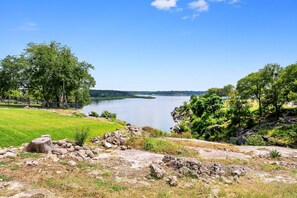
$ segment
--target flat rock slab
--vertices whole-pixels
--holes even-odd
[[[164,156],[164,155],[152,153],[144,151],[138,150],[127,150],[123,151],[115,150],[113,153],[114,156],[120,157],[129,162],[133,165],[132,166],[131,168],[137,169],[145,167],[149,167],[150,164],[154,162],[161,162]]]
[[[191,148],[198,151],[199,151],[200,157],[207,159],[225,159],[229,158],[234,159],[242,159],[246,160],[252,158],[250,155],[246,155],[242,153],[237,152],[227,151],[217,149],[213,149],[195,148]]]

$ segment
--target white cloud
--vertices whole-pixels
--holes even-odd
[[[26,22],[24,23],[18,27],[19,30],[24,31],[38,31],[39,29],[37,24],[33,22]]]
[[[223,2],[231,4],[239,3],[241,1],[239,0],[209,0],[212,2],[220,2],[218,3]]]
[[[208,3],[204,0],[196,0],[196,1],[189,3],[190,10],[191,9],[195,10],[199,12],[204,12],[208,11],[209,7]]]
[[[151,5],[152,6],[156,7],[157,9],[164,10],[170,10],[172,8],[176,7],[177,1],[178,0],[156,0],[152,2]]]

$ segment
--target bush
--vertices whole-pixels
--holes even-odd
[[[272,150],[269,152],[269,156],[272,158],[279,158],[283,155],[281,153],[276,150]]]
[[[89,134],[89,129],[87,128],[82,128],[84,129],[77,130],[75,134],[75,143],[80,146],[83,146],[86,141],[87,138]]]
[[[102,112],[100,117],[108,119],[116,119],[116,114],[115,113],[111,113],[111,112],[105,110],[105,111]]]
[[[81,117],[79,118],[85,117],[87,116],[83,113],[76,112],[72,114],[76,117]]]
[[[99,117],[99,114],[96,112],[92,111],[89,115],[89,116],[94,117]]]
[[[144,131],[148,132],[151,136],[156,137],[162,137],[167,136],[167,132],[157,129],[151,128],[153,127],[146,126],[142,128]]]
[[[191,139],[192,137],[192,136],[191,132],[186,132],[180,133],[172,132],[170,135],[170,137],[179,138]]]
[[[247,143],[248,145],[257,146],[264,146],[266,144],[263,138],[261,137],[263,136],[257,135],[252,135],[247,138]]]

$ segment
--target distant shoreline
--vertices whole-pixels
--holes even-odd
[[[101,97],[91,97],[92,100],[115,100],[126,99],[131,98],[146,99],[155,99],[155,97],[151,96],[138,96],[134,95],[136,96],[117,96]]]

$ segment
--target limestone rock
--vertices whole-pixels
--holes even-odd
[[[150,166],[150,175],[155,178],[158,179],[162,179],[164,176],[165,172],[162,167],[158,164],[156,163],[152,163]]]
[[[176,176],[170,176],[168,179],[168,184],[173,187],[179,186],[178,185],[178,181]]]

